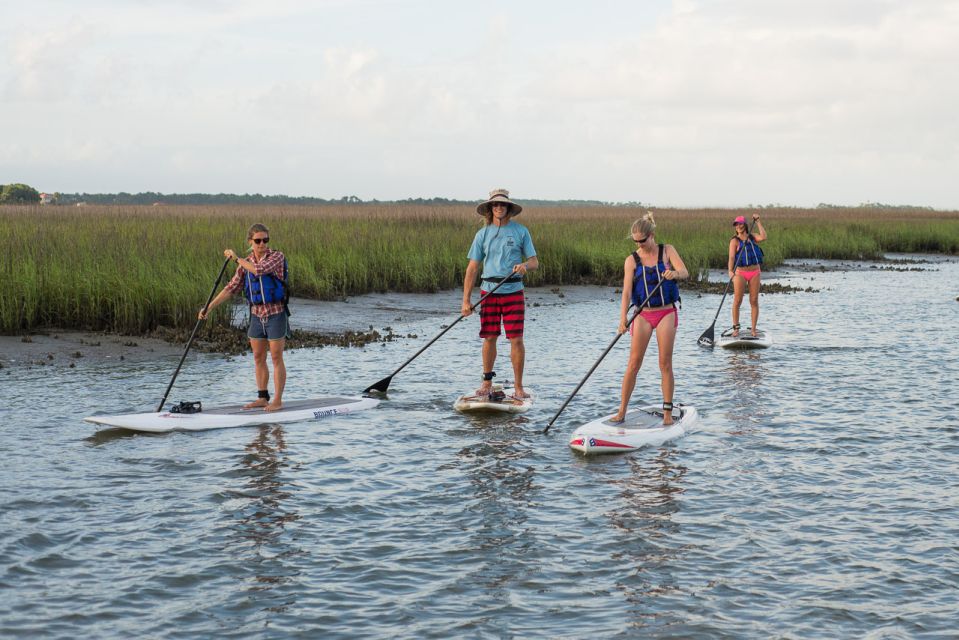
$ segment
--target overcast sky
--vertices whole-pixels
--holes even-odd
[[[393,199],[436,196],[479,200],[492,187],[506,186],[516,198],[579,198],[683,206],[858,204],[865,201],[959,209],[959,0],[487,0],[483,2],[407,0],[0,0],[0,183],[25,182],[45,192],[229,192]]]

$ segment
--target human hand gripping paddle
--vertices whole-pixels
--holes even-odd
[[[710,347],[714,346],[714,330],[715,324],[722,307],[730,285],[735,277],[735,271],[739,264],[739,260],[745,247],[745,241],[736,254],[733,267],[734,276],[729,279],[726,286],[714,319],[711,324],[698,339],[698,345],[706,347]],[[758,218],[754,217],[752,223],[747,230],[747,237],[751,234]]]
[[[161,412],[174,383],[196,336],[198,330],[203,320],[201,317],[197,322],[189,339],[185,350],[169,384],[157,408],[157,413]],[[227,257],[223,264],[206,303],[203,310],[204,317],[214,296],[228,264],[229,264],[233,257]]]
[[[393,377],[460,321],[468,316],[462,313],[458,318],[420,349],[397,369],[387,377],[364,389],[363,393],[368,393],[373,390],[383,393],[386,392]],[[477,302],[469,307],[470,312],[483,302],[486,298],[492,294],[509,279],[516,275],[512,272],[497,283],[491,290],[479,298]]]
[[[562,412],[571,401],[616,343],[629,328],[634,320],[641,312],[643,307],[647,306],[656,293],[667,280],[663,279],[654,288],[646,298],[642,305],[637,308],[627,322],[623,333],[618,333],[609,345],[572,392],[546,426],[542,433],[546,434]],[[627,313],[635,305],[631,304],[627,309]]]

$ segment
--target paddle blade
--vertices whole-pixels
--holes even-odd
[[[698,345],[705,347],[714,347],[714,323],[702,334],[698,340]]]
[[[364,389],[363,393],[368,393],[371,391],[377,391],[382,393],[386,393],[390,383],[392,379],[392,375],[391,375]]]

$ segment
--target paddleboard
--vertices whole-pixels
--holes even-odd
[[[661,405],[650,405],[628,411],[623,423],[611,424],[609,421],[613,414],[590,422],[577,428],[571,437],[569,444],[571,448],[584,454],[619,453],[633,451],[648,445],[657,446],[669,440],[683,436],[698,419],[698,413],[694,407],[684,406],[676,403],[672,415],[675,423],[667,427],[662,424],[663,417]]]
[[[757,336],[752,336],[748,328],[740,329],[739,336],[735,337],[731,335],[733,330],[730,328],[723,332],[716,342],[717,346],[724,348],[744,349],[767,348],[772,345],[772,338],[771,334],[761,329],[757,329]]]
[[[529,397],[521,399],[514,397],[515,388],[493,384],[493,396],[482,395],[478,396],[473,393],[461,396],[455,401],[454,406],[456,410],[464,413],[477,412],[491,412],[522,413],[527,411],[533,406],[533,395],[527,390]]]
[[[85,418],[86,422],[104,426],[115,427],[144,432],[196,431],[266,424],[287,423],[309,420],[330,416],[350,413],[374,407],[380,402],[372,398],[354,397],[325,397],[306,400],[286,401],[280,410],[267,412],[262,409],[243,409],[241,404],[205,409],[195,413],[175,413],[170,411],[107,416],[93,416]]]

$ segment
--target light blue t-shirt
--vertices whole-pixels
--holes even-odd
[[[514,266],[536,255],[528,228],[512,220],[507,224],[500,227],[488,225],[478,231],[468,253],[468,259],[483,262],[482,277],[495,280],[492,282],[483,282],[482,287],[487,291],[503,278],[511,273]],[[513,293],[523,289],[523,282],[506,282],[495,293]]]

